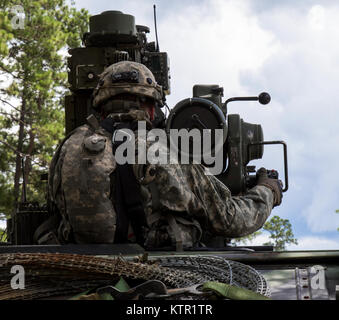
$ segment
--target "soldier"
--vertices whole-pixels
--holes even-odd
[[[49,188],[50,202],[60,214],[61,220],[54,232],[50,232],[39,238],[39,243],[108,243],[137,242],[146,248],[173,246],[179,249],[207,244],[216,236],[230,238],[248,235],[261,228],[270,214],[273,207],[281,203],[282,195],[280,181],[268,178],[265,169],[259,169],[258,174],[257,185],[241,196],[232,196],[228,188],[213,176],[206,175],[203,166],[198,164],[161,164],[157,165],[143,164],[118,164],[114,155],[119,143],[113,139],[118,129],[126,128],[136,131],[138,121],[144,121],[150,130],[156,107],[162,104],[162,88],[157,84],[151,71],[143,65],[135,62],[123,61],[112,65],[105,69],[93,94],[93,107],[101,113],[102,119],[101,124],[93,117],[89,117],[89,123],[74,130],[59,146],[52,160],[49,177]]]

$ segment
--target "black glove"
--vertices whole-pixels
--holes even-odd
[[[256,174],[257,178],[257,185],[262,185],[267,187],[271,189],[273,193],[274,197],[274,200],[273,207],[278,206],[281,204],[282,198],[283,197],[282,190],[282,181],[278,179],[269,178],[267,172],[268,171],[264,168],[260,168],[257,172]]]

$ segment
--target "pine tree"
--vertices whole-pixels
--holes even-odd
[[[278,216],[273,216],[270,220],[265,223],[263,229],[269,232],[271,241],[267,243],[264,243],[264,245],[273,245],[276,251],[281,251],[286,249],[286,245],[291,243],[298,244],[297,240],[294,236],[291,224],[288,219],[283,219]]]
[[[266,221],[262,229],[251,234],[250,235],[235,239],[233,239],[233,244],[244,244],[246,245],[251,243],[257,236],[262,235],[264,230],[269,233],[270,241],[262,244],[265,245],[273,246],[275,251],[281,251],[286,249],[286,245],[291,243],[298,244],[297,240],[294,236],[292,229],[292,226],[288,219],[283,219],[278,216],[273,216],[270,220]]]
[[[41,173],[46,172],[54,150],[64,135],[64,119],[63,100],[67,86],[67,48],[79,46],[82,34],[87,31],[89,16],[85,9],[78,10],[74,7],[66,5],[66,0],[6,0],[0,2],[0,155],[0,213],[5,213],[8,217],[16,203],[24,199],[22,180],[23,174],[27,183],[27,199],[31,201],[44,201],[44,186],[40,180]]]

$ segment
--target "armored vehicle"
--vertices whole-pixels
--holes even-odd
[[[7,222],[8,240],[0,245],[0,299],[42,299],[60,297],[69,298],[136,299],[140,297],[154,299],[173,299],[186,298],[205,299],[215,295],[228,299],[264,299],[268,297],[279,300],[333,300],[339,298],[339,251],[293,251],[275,252],[272,246],[231,246],[229,240],[217,237],[207,247],[191,248],[179,251],[175,248],[156,248],[147,251],[137,244],[98,244],[36,245],[35,234],[43,223],[55,214],[51,204],[20,203],[12,217]],[[166,107],[166,95],[170,94],[170,67],[168,54],[159,50],[158,42],[147,42],[148,26],[136,25],[134,16],[117,11],[106,11],[90,18],[90,31],[83,35],[83,47],[70,49],[68,59],[70,94],[66,96],[65,103],[66,135],[85,122],[89,115],[98,116],[92,106],[91,95],[98,81],[98,76],[107,66],[120,61],[134,61],[147,65],[164,91],[163,102]],[[177,103],[166,118],[162,109],[157,108],[153,126],[167,130],[176,128],[223,130],[223,143],[221,147],[213,146],[216,152],[222,152],[227,160],[221,173],[217,177],[236,195],[253,186],[255,179],[255,167],[248,162],[264,157],[264,145],[278,144],[282,146],[284,166],[284,193],[288,188],[287,146],[283,141],[264,141],[262,125],[247,123],[237,114],[227,114],[227,104],[237,100],[256,101],[265,104],[270,103],[270,95],[264,92],[257,96],[229,98],[223,102],[223,88],[218,85],[204,85],[193,86],[193,96]],[[15,274],[20,274],[25,269],[25,290],[20,290],[20,278],[12,281]],[[273,170],[269,175],[278,178]]]

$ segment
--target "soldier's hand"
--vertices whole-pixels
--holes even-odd
[[[257,185],[262,185],[267,187],[271,189],[273,193],[274,197],[274,200],[273,207],[278,206],[281,204],[282,198],[283,197],[282,190],[282,181],[278,179],[269,178],[267,172],[268,171],[264,168],[260,168],[257,172],[256,174],[257,178]]]

